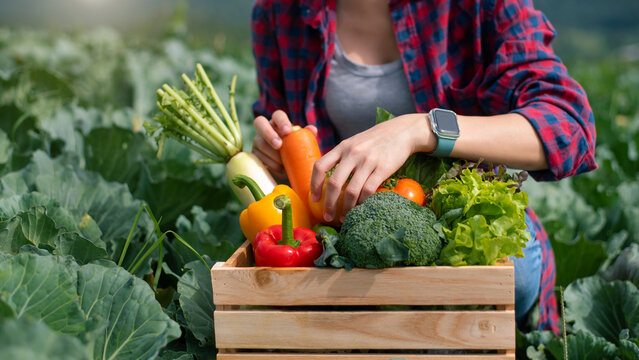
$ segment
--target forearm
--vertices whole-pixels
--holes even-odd
[[[458,158],[473,160],[481,158],[494,163],[504,164],[513,168],[529,170],[542,170],[548,167],[542,143],[534,128],[526,118],[519,114],[510,113],[502,115],[480,117],[476,116],[458,116],[460,131],[460,136],[456,143],[451,156]]]
[[[458,115],[458,122],[460,130],[460,136],[457,140],[450,157],[472,160],[482,159],[495,163],[503,164],[513,168],[529,170],[540,170],[549,168],[547,162],[541,141],[534,128],[526,118],[519,114],[511,113],[502,115],[488,116],[466,116]],[[415,151],[432,151],[436,145],[436,138],[430,129],[430,125],[423,114],[411,114],[420,125],[425,128],[423,134],[427,134],[418,140],[418,144]]]

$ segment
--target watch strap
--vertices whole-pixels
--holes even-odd
[[[436,134],[438,141],[437,146],[435,150],[431,152],[431,155],[443,157],[449,156],[451,154],[455,144],[456,139],[452,138],[446,138]]]

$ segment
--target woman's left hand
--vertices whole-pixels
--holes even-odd
[[[324,209],[324,220],[330,223],[337,215],[343,220],[346,212],[375,192],[382,182],[399,169],[412,153],[432,151],[436,146],[436,139],[432,132],[425,114],[407,114],[386,121],[343,141],[317,161],[314,166],[311,182],[311,190],[314,201],[319,201],[326,173],[337,164],[339,164],[327,181]],[[336,209],[336,204],[342,188],[348,180],[344,193],[343,209]]]

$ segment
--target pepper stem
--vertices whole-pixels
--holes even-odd
[[[265,195],[257,183],[251,178],[245,175],[237,175],[233,177],[232,181],[234,185],[240,188],[248,187],[249,190],[253,196],[256,202],[257,201],[261,200]]]
[[[273,203],[276,208],[282,210],[282,239],[276,243],[279,245],[288,245],[296,248],[300,245],[300,241],[294,239],[293,235],[293,231],[292,210],[290,198],[286,195],[280,195],[275,198]]]

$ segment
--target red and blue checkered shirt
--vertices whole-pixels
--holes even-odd
[[[492,115],[516,112],[527,118],[534,127],[543,143],[549,170],[530,172],[538,180],[554,180],[595,169],[595,129],[594,118],[585,93],[578,83],[569,77],[566,69],[550,46],[555,34],[554,29],[542,13],[534,9],[530,0],[431,0],[423,1],[391,0],[389,6],[397,42],[417,111],[424,113],[436,107],[449,109],[464,115]],[[335,131],[327,115],[324,98],[325,84],[333,52],[336,27],[335,0],[310,1],[306,0],[257,0],[252,13],[252,38],[260,96],[254,107],[254,113],[269,117],[277,108],[286,111],[294,124],[317,126],[321,150],[325,153],[335,145]],[[542,245],[542,274],[539,300],[540,314],[539,329],[558,331],[557,301],[554,294],[555,276],[554,256],[546,233],[532,210],[527,210],[537,229],[537,239]]]

